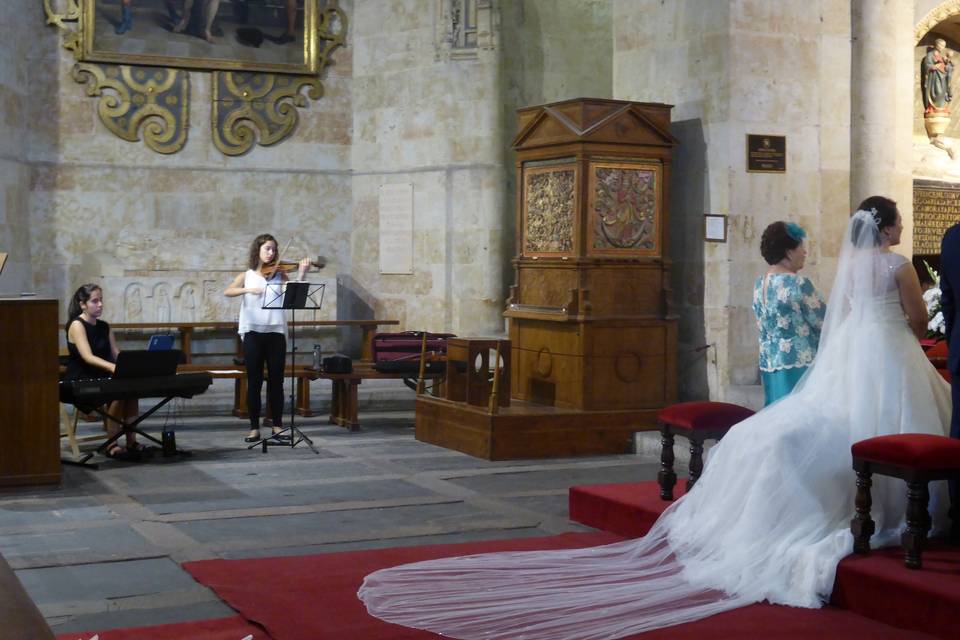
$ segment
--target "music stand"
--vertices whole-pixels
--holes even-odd
[[[290,335],[291,339],[290,400],[290,417],[289,426],[248,446],[248,450],[260,445],[265,454],[269,445],[278,446],[289,446],[282,441],[284,436],[289,433],[289,444],[291,448],[304,441],[315,454],[319,454],[311,439],[295,426],[296,404],[296,365],[295,316],[297,309],[318,310],[322,307],[325,284],[315,284],[303,281],[289,281],[282,283],[269,283],[265,286],[263,309],[289,309],[291,313]]]

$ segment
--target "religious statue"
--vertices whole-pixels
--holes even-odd
[[[180,302],[180,312],[179,316],[181,320],[189,322],[194,322],[196,318],[196,302],[193,284],[187,283],[182,286],[179,296]]]
[[[952,58],[946,47],[945,40],[938,38],[928,50],[921,63],[921,89],[924,107],[924,123],[932,145],[947,151],[952,159],[955,153],[940,137],[946,129],[950,121],[950,103],[952,99],[951,84],[953,67]]]
[[[161,323],[167,323],[171,322],[171,303],[169,291],[169,285],[160,282],[155,288],[154,298],[157,321]]]

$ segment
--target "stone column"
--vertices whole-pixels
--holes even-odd
[[[904,222],[903,240],[899,252],[912,255],[912,172],[913,48],[913,0],[855,0],[852,4],[851,125],[851,170],[850,187],[851,211],[865,197],[876,194],[885,195],[896,200]]]

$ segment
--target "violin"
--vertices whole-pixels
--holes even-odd
[[[298,261],[278,260],[270,264],[262,265],[260,269],[260,273],[264,278],[269,280],[276,272],[287,273],[287,274],[298,271],[300,264]],[[318,256],[315,260],[311,260],[308,272],[318,271],[326,266],[326,258],[323,256]]]

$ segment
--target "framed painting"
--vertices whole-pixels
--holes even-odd
[[[522,233],[521,255],[529,257],[556,257],[573,255],[578,203],[577,187],[578,181],[577,164],[558,165],[523,168]]]
[[[630,257],[659,257],[661,253],[661,214],[659,205],[661,194],[661,168],[660,164],[608,162],[590,162],[589,167],[587,242],[589,254]]]
[[[87,0],[82,3],[80,59],[84,61],[200,69],[299,74],[315,74],[318,70],[318,23],[321,13],[335,20],[340,13],[326,14],[327,0],[108,0]]]

